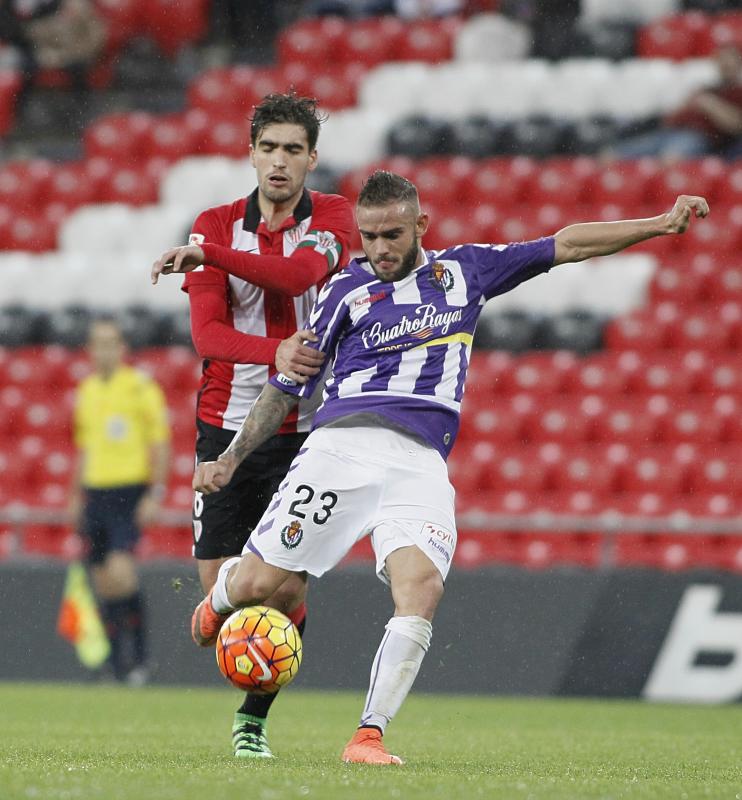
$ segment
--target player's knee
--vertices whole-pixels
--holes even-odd
[[[443,579],[437,570],[431,570],[408,576],[402,581],[393,586],[393,593],[397,615],[417,615],[431,620],[444,592]]]
[[[266,604],[281,611],[286,614],[293,610],[304,600],[305,592],[305,586],[302,582],[291,580],[287,580],[266,599]]]
[[[232,572],[229,579],[228,590],[229,597],[233,604],[240,606],[262,604],[276,591],[276,581],[271,575],[238,568]]]

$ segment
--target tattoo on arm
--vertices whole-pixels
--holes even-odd
[[[286,416],[299,402],[298,398],[281,391],[270,384],[266,384],[251,410],[223,455],[229,454],[235,457],[238,463],[242,462],[251,452],[278,432]]]

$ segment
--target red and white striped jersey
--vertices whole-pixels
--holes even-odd
[[[296,297],[254,285],[213,266],[205,265],[186,275],[182,290],[189,292],[192,331],[196,342],[196,323],[200,326],[198,334],[201,345],[207,336],[207,346],[196,347],[202,354],[206,352],[198,397],[197,416],[207,423],[230,430],[238,429],[270,376],[275,373],[275,352],[279,342],[305,326],[320,288],[335,270],[347,264],[353,216],[349,202],[343,197],[305,190],[293,213],[278,231],[269,231],[260,214],[257,189],[250,197],[204,211],[197,218],[192,228],[190,243],[222,245],[248,253],[288,257],[298,270],[307,269],[307,257],[326,259],[327,272],[321,281]],[[308,432],[320,397],[310,401],[302,401],[281,427],[280,433]]]

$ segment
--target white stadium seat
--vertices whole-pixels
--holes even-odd
[[[462,27],[454,40],[454,55],[456,60],[467,61],[500,62],[515,59],[523,59],[531,52],[532,36],[528,26],[498,14],[481,14],[472,17]]]

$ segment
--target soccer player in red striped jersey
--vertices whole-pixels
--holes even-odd
[[[271,94],[256,107],[251,122],[250,159],[256,170],[258,187],[249,197],[202,212],[194,223],[188,245],[166,251],[152,266],[152,283],[161,275],[186,271],[183,289],[189,296],[193,343],[204,364],[197,405],[197,462],[213,460],[228,446],[270,376],[279,371],[302,384],[321,370],[323,356],[303,343],[315,339],[306,320],[321,286],[349,260],[349,241],[354,221],[351,206],[344,197],[306,190],[305,178],[317,165],[316,144],[322,119],[313,100],[290,94]],[[225,491],[214,495],[195,494],[193,517],[194,551],[203,590],[208,593],[225,558],[239,555],[307,435],[318,401],[301,404],[273,438],[246,460]],[[235,716],[232,734],[236,757],[272,757],[266,738],[266,717],[274,697],[249,694]],[[305,582],[298,576],[287,581],[266,603],[288,614],[303,632],[305,617]]]

